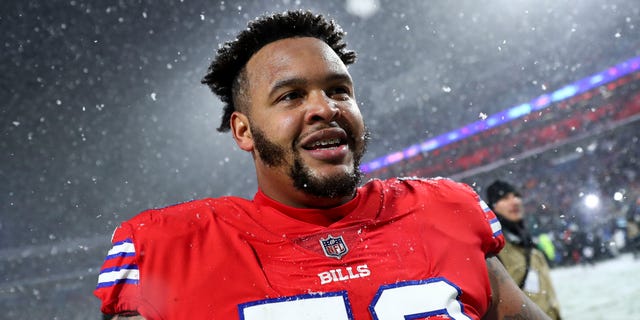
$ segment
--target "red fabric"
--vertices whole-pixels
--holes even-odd
[[[473,320],[481,318],[489,304],[490,290],[484,255],[497,253],[505,243],[502,234],[492,232],[489,221],[496,218],[490,210],[481,208],[478,197],[470,187],[448,180],[393,179],[385,181],[373,180],[358,190],[358,195],[350,202],[332,211],[331,216],[345,216],[327,227],[291,217],[315,216],[324,210],[296,209],[276,204],[259,191],[253,201],[232,197],[198,200],[162,209],[146,211],[121,225],[114,234],[114,243],[131,238],[135,248],[135,256],[120,260],[106,260],[103,270],[124,263],[135,263],[139,270],[140,283],[123,283],[101,286],[94,292],[102,301],[102,311],[110,314],[134,309],[148,319],[267,319],[249,314],[251,307],[272,306],[267,302],[292,301],[294,305],[301,301],[338,297],[338,307],[333,304],[325,310],[310,306],[305,307],[310,314],[317,314],[338,310],[342,304],[353,319],[373,319],[372,312],[381,320],[385,319],[383,303],[394,298],[391,289],[400,287],[404,290],[412,285],[432,289],[441,284],[446,288],[457,287],[463,313]],[[349,251],[340,258],[326,256],[319,241],[329,236],[341,238]],[[437,308],[439,302],[428,298],[418,310],[401,314],[414,314]],[[304,319],[302,314],[292,314],[290,319]],[[437,312],[424,314],[424,318],[435,316]],[[284,298],[276,301],[264,300]]]

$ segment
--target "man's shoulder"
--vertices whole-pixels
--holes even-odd
[[[459,197],[461,192],[462,193],[475,197],[475,193],[471,187],[466,184],[448,178],[438,177],[431,178],[409,177],[396,177],[383,180],[374,179],[366,184],[377,184],[384,190],[392,190],[396,191],[401,190],[416,191],[422,195],[447,196],[454,196]]]
[[[399,184],[418,185],[427,185],[437,187],[463,187],[467,185],[459,182],[449,178],[443,177],[428,177],[406,176],[399,177],[395,177],[384,179],[373,179],[368,183],[377,182],[387,185]]]
[[[431,217],[442,214],[448,214],[456,210],[473,211],[482,207],[480,199],[474,191],[468,185],[445,178],[426,178],[405,177],[401,178],[392,178],[384,180],[374,180],[365,185],[363,194],[371,198],[381,197],[384,207],[408,207],[417,206],[429,208]]]
[[[195,226],[208,223],[211,219],[215,219],[219,216],[235,212],[251,206],[252,202],[249,200],[237,197],[222,197],[218,198],[207,198],[192,200],[163,207],[144,210],[123,223],[133,226],[139,229],[160,228],[164,227],[169,228],[177,228],[186,224],[191,226]]]
[[[519,259],[524,257],[526,252],[526,248],[525,247],[510,241],[505,241],[505,244],[503,248],[500,253],[501,258],[502,257],[516,257]]]

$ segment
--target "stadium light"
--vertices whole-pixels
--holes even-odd
[[[597,195],[593,194],[586,194],[588,195],[584,196],[584,203],[586,207],[590,209],[594,209],[598,207],[600,203],[600,199]]]
[[[622,192],[618,191],[614,193],[613,198],[615,201],[622,202],[624,198],[624,194]]]
[[[380,5],[378,0],[347,0],[345,5],[347,10],[350,14],[358,16],[365,19],[371,17],[380,10]]]

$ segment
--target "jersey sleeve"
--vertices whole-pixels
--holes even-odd
[[[457,183],[460,185],[473,197],[474,205],[476,208],[477,213],[481,218],[481,228],[485,230],[482,233],[482,248],[486,255],[495,255],[504,247],[505,241],[499,220],[494,213],[489,207],[471,187],[462,183]]]
[[[137,254],[133,239],[133,234],[129,225],[124,224],[116,228],[112,237],[112,247],[108,252],[99,273],[97,286],[94,293],[101,301],[101,311],[105,314],[117,314],[139,310],[140,306],[142,302],[139,283],[140,279],[138,264]]]
[[[434,199],[438,199],[438,202],[444,204],[441,208],[445,214],[441,223],[448,225],[448,231],[462,236],[476,239],[485,255],[489,256],[496,255],[502,248],[505,242],[500,223],[495,215],[488,206],[473,189],[467,184],[446,178],[433,178],[431,179],[420,179],[423,186],[426,186],[427,194],[432,193]],[[451,219],[451,212],[465,212],[463,219],[468,222],[464,224],[457,223],[458,219],[453,219],[454,223],[449,223]]]

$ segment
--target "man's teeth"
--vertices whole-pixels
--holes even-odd
[[[314,142],[311,146],[312,148],[328,146],[329,145],[336,145],[340,143],[340,139],[338,138],[333,138],[335,139],[323,140]]]

